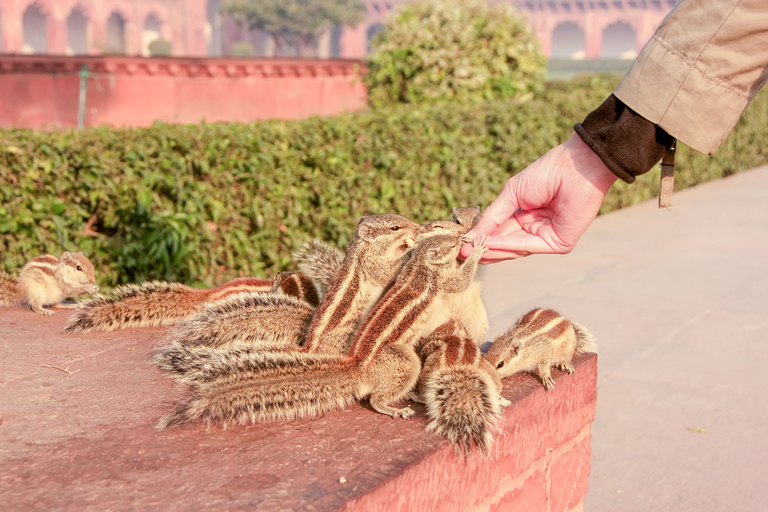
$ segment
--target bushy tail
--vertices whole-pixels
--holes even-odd
[[[437,370],[428,377],[423,386],[424,400],[427,405],[427,413],[430,419],[427,430],[440,436],[451,442],[457,450],[468,453],[473,444],[483,452],[487,453],[493,442],[493,432],[498,429],[499,420],[502,410],[502,400],[499,395],[499,390],[491,377],[474,366],[456,366]]]
[[[169,343],[159,349],[153,360],[154,364],[163,370],[171,377],[180,382],[189,384],[210,382],[225,377],[232,379],[246,379],[269,370],[269,360],[265,360],[265,354],[278,354],[288,352],[298,352],[299,347],[282,345],[268,346],[251,346],[243,344],[224,347],[212,347],[201,345],[185,345],[177,343]]]
[[[10,275],[0,271],[0,306],[16,306],[23,305],[19,295],[16,279]]]
[[[292,419],[319,415],[345,407],[362,398],[357,370],[351,365],[341,363],[341,358],[311,354],[253,353],[250,362],[252,371],[247,374],[240,373],[222,374],[204,383],[194,383],[186,387],[186,398],[174,411],[161,419],[155,428],[162,429],[173,428],[192,421],[235,423],[241,424]]]
[[[570,321],[573,327],[576,335],[576,347],[575,352],[576,354],[589,353],[597,353],[598,347],[591,332],[582,325],[574,321]]]
[[[326,289],[331,279],[340,267],[345,255],[340,249],[320,240],[310,240],[292,254],[295,261],[296,260],[299,271],[318,285],[323,293]]]
[[[209,291],[196,289],[180,283],[171,283],[159,281],[152,281],[138,285],[130,284],[118,287],[112,297],[100,297],[84,301],[80,310],[71,317],[64,329],[64,333],[82,333],[96,330],[107,331],[137,327],[153,327],[174,324],[188,317],[207,297]]]
[[[228,347],[246,346],[272,348],[279,346],[298,347],[303,340],[314,310],[307,302],[290,296],[273,293],[239,293],[216,302],[201,305],[198,310],[183,322],[170,329],[166,336],[166,342],[191,346]]]

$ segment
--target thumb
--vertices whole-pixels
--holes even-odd
[[[493,235],[499,226],[512,217],[518,208],[518,204],[516,199],[512,193],[508,192],[509,185],[507,184],[499,195],[488,207],[483,213],[476,225],[470,230],[469,235]]]

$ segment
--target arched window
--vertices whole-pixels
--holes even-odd
[[[213,56],[222,56],[222,52],[221,8],[220,4],[222,0],[207,0],[207,14],[206,29],[207,47],[208,55]]]
[[[112,54],[126,54],[126,35],[125,27],[126,23],[125,19],[120,13],[115,11],[109,16],[107,23],[107,39],[105,53]]]
[[[556,27],[552,34],[552,42],[550,58],[577,59],[583,59],[585,54],[585,36],[584,32],[579,26],[572,22],[564,22]]]
[[[161,31],[161,23],[158,17],[154,14],[149,14],[146,18],[142,35],[142,55],[146,56],[150,56],[149,46],[152,42],[161,38],[160,29]]]
[[[71,12],[67,19],[67,46],[66,53],[70,55],[79,55],[89,53],[89,45],[88,20],[83,11],[79,7],[75,7]]]
[[[47,28],[47,18],[40,8],[37,4],[31,4],[23,14],[23,44],[22,53],[44,53],[48,51]]]
[[[343,26],[335,26],[331,32],[330,41],[329,56],[337,58],[341,56],[341,39],[343,32]]]
[[[633,59],[637,56],[636,45],[636,40],[637,36],[635,31],[629,24],[622,22],[617,22],[606,27],[603,33],[602,41],[601,58],[606,58]]]
[[[372,48],[371,43],[374,36],[384,30],[384,26],[380,23],[377,23],[370,25],[366,33],[367,37],[367,51],[370,52]]]

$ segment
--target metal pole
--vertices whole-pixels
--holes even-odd
[[[83,129],[84,125],[86,105],[86,87],[89,74],[86,64],[82,64],[79,76],[80,78],[79,87],[78,119],[77,123],[78,129]]]

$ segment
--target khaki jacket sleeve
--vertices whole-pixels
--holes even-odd
[[[670,13],[647,44],[614,92],[616,96],[630,108],[689,146],[703,153],[712,154],[732,129],[744,111],[768,78],[768,0],[684,0]]]

